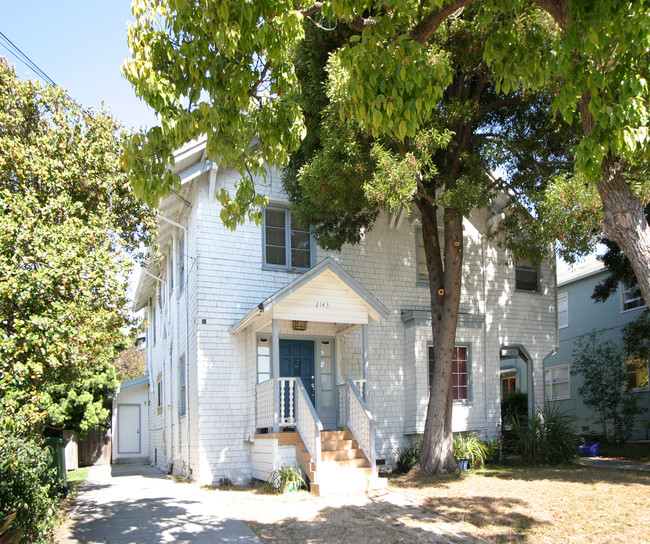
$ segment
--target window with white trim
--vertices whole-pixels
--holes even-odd
[[[639,292],[638,287],[631,288],[621,285],[622,299],[622,311],[630,310],[636,308],[645,307],[646,305],[645,301]]]
[[[533,266],[528,260],[519,260],[515,262],[515,287],[517,291],[540,292],[539,285],[540,273],[539,266]]]
[[[162,378],[159,378],[157,382],[157,406],[158,408],[162,407],[163,401],[163,385]]]
[[[470,401],[470,373],[469,348],[466,346],[455,346],[453,351],[452,366],[452,395],[454,401]],[[429,346],[428,356],[429,376],[429,388],[433,382],[433,374],[435,365],[434,346]]]
[[[422,229],[418,229],[416,233],[417,241],[417,269],[418,273],[417,280],[421,282],[429,282],[428,270],[426,260],[426,255],[424,247],[423,233]],[[438,233],[440,251],[444,264],[444,244],[445,242],[444,233],[440,227]]]
[[[309,269],[311,265],[312,244],[309,230],[299,226],[288,209],[276,208],[265,208],[264,213],[264,266],[272,268],[293,269]]]
[[[569,327],[568,295],[568,293],[559,293],[557,299],[557,307],[558,325],[558,329]]]
[[[561,365],[545,369],[545,391],[547,400],[565,400],[570,398],[570,378],[569,365]]]
[[[181,355],[179,359],[179,366],[178,370],[179,380],[179,416],[182,416],[186,414],[186,376],[185,359],[185,355]]]
[[[626,369],[628,378],[627,382],[629,390],[647,391],[649,388],[649,382],[648,361],[643,359],[638,358],[626,361]]]
[[[258,338],[257,345],[257,384],[267,381],[271,378],[271,358],[270,347],[271,341],[267,338]]]
[[[185,246],[184,233],[182,233],[179,238],[177,244],[177,252],[178,286],[178,290],[179,296],[184,289],[185,275]]]

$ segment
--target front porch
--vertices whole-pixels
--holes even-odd
[[[257,380],[255,388],[255,443],[278,439],[282,431],[295,431],[299,439],[295,446],[295,457],[308,477],[312,490],[323,493],[325,480],[330,483],[338,469],[364,469],[366,490],[376,478],[375,423],[368,407],[368,377],[369,359],[368,326],[388,316],[389,311],[331,259],[327,259],[252,309],[232,330],[232,334],[245,334],[247,343],[254,346]],[[342,337],[360,329],[360,346],[357,352],[361,359],[353,363],[341,351]],[[277,454],[271,466],[277,461],[283,457]],[[346,434],[336,434],[342,428]],[[349,472],[345,479],[353,480]]]

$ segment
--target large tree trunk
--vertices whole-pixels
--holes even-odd
[[[463,244],[462,233],[462,215],[456,210],[445,209],[444,221],[445,233],[444,266],[441,258],[438,237],[436,210],[429,202],[418,204],[422,217],[424,245],[430,281],[433,347],[435,363],[430,390],[420,464],[424,475],[454,471],[457,467],[453,451],[452,418],[453,395],[452,390],[452,362],[460,300]]]
[[[602,164],[603,177],[596,184],[599,193],[603,204],[603,233],[605,237],[614,241],[627,257],[636,276],[642,295],[648,306],[650,306],[650,227],[647,220],[642,203],[635,197],[630,186],[623,177],[621,170],[621,161],[614,157],[607,157]]]

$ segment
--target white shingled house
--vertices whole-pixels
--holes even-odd
[[[181,189],[160,202],[159,231],[160,255],[143,272],[136,293],[135,307],[147,313],[147,365],[149,380],[149,452],[151,463],[204,484],[265,478],[281,463],[299,462],[317,492],[341,483],[336,474],[345,473],[345,485],[375,485],[376,461],[395,462],[395,450],[423,432],[428,398],[431,335],[428,282],[418,216],[382,214],[357,246],[346,246],[338,253],[318,249],[309,232],[296,227],[278,173],[271,172],[261,190],[270,196],[261,227],[249,222],[232,232],[222,225],[216,190],[233,188],[239,174],[206,159],[205,141],[193,142],[177,152],[175,171],[181,176]],[[537,268],[517,263],[484,236],[501,212],[495,202],[491,210],[480,211],[464,222],[466,248],[454,367],[453,432],[476,432],[487,439],[500,435],[502,373],[528,392],[529,409],[544,402],[544,359],[557,345],[555,269],[549,262]]]

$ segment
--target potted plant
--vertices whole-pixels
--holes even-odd
[[[466,470],[471,465],[475,467],[480,466],[484,466],[486,455],[486,449],[484,445],[474,433],[466,436],[458,435],[454,437],[454,455],[459,465],[460,470]]]
[[[294,492],[299,490],[303,485],[306,486],[305,480],[303,478],[302,473],[300,468],[292,464],[293,465],[282,464],[279,468],[274,470],[269,477],[269,483],[277,490],[281,492]]]

